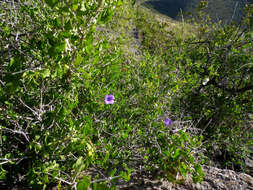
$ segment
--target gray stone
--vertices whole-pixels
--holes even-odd
[[[183,184],[174,184],[166,180],[156,180],[147,176],[139,176],[137,180],[133,178],[129,184],[125,184],[124,187],[120,187],[116,188],[124,190],[129,189],[129,190],[134,189],[142,190],[146,189],[169,190],[253,190],[253,177],[244,173],[238,173],[232,170],[221,169],[214,167],[207,166],[203,166],[203,171],[205,172],[205,176],[204,180],[200,183],[194,184],[190,178],[187,178]],[[140,178],[144,178],[144,183],[140,185],[137,183]]]

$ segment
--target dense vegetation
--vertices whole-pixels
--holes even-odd
[[[70,1],[54,0],[27,0],[9,1],[0,1],[0,16],[2,21],[0,25],[0,97],[0,185],[10,188],[22,186],[27,188],[44,189],[55,186],[59,189],[115,189],[118,179],[128,180],[141,169],[152,172],[159,170],[159,177],[183,183],[182,177],[191,176],[194,182],[202,181],[203,175],[201,164],[221,160],[221,166],[245,171],[243,158],[249,154],[247,147],[252,141],[252,121],[253,107],[252,103],[253,79],[253,43],[252,30],[253,26],[252,7],[247,5],[244,18],[239,25],[224,26],[211,22],[209,17],[202,11],[207,5],[204,1],[199,5],[199,15],[174,27],[171,22],[159,22],[145,9],[137,8],[131,1],[109,0],[74,0]]]

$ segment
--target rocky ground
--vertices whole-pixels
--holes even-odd
[[[159,180],[154,179],[154,176],[136,176],[127,184],[119,185],[118,189],[123,190],[140,190],[144,189],[149,190],[253,190],[253,177],[244,173],[238,173],[232,170],[221,169],[214,167],[207,166],[203,166],[203,170],[206,175],[204,179],[201,183],[195,184],[190,180],[186,180],[184,184],[177,185],[167,181]]]

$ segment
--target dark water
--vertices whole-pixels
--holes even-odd
[[[241,18],[243,15],[243,9],[247,3],[253,3],[253,0],[209,0],[209,5],[207,10],[206,11],[211,17],[214,21],[216,21],[221,20],[225,22],[232,21],[238,22]],[[181,11],[186,12],[190,12],[194,13],[195,12],[200,1],[201,0],[148,0],[142,5],[152,8],[161,13],[175,19],[179,18]]]
[[[144,3],[148,6],[151,7],[159,12],[168,16],[175,19],[181,11],[181,10],[184,11],[186,10],[187,4],[189,4],[190,0],[163,0],[155,1],[151,0]]]

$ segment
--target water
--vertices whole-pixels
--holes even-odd
[[[188,3],[189,5],[189,0],[162,0],[156,1],[150,0],[144,3],[149,7],[151,7],[159,12],[172,18],[176,19],[179,13],[180,13],[180,9],[184,11],[184,9],[185,11]]]
[[[241,20],[243,13],[243,9],[247,2],[248,3],[253,3],[253,0],[209,0],[209,6],[207,10],[206,11],[211,17],[214,21],[218,21],[221,20],[224,22],[230,22],[232,21],[237,22]],[[143,3],[141,3],[145,6],[152,8],[157,11],[174,19],[178,19],[182,9],[183,12],[190,12],[194,13],[200,1],[201,0],[148,0]]]

